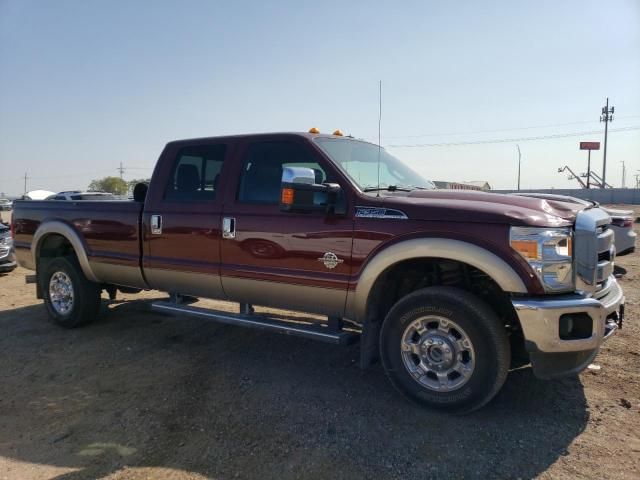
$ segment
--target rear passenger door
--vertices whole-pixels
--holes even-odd
[[[234,185],[229,185],[225,195],[224,218],[233,231],[221,240],[222,261],[221,268],[222,284],[228,298],[235,301],[343,317],[350,271],[353,224],[352,215],[328,215],[322,211],[307,213],[282,212],[279,205],[283,167],[288,166],[312,168],[316,173],[316,183],[340,182],[332,166],[303,140],[283,139],[249,141],[239,148],[239,154],[234,166]],[[354,210],[342,205],[347,213]]]
[[[170,146],[163,157],[169,163],[153,182],[143,216],[144,244],[143,268],[148,283],[152,288],[164,291],[214,298],[224,298],[219,276],[220,253],[222,192],[220,178],[232,147],[227,142]]]

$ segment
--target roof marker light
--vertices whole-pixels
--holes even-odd
[[[336,129],[333,133],[334,136],[343,136],[343,133],[340,131],[342,130]]]
[[[320,132],[318,128],[314,127],[310,128],[308,132],[312,134],[319,134]]]

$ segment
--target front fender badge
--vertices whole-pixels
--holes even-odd
[[[333,269],[337,267],[337,265],[344,262],[344,260],[337,257],[337,255],[332,252],[327,252],[322,256],[316,260],[323,262],[324,266],[329,269]]]

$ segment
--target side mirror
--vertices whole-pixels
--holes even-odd
[[[148,184],[146,183],[137,183],[134,188],[133,191],[133,198],[135,202],[139,202],[144,203],[147,194],[148,188]]]
[[[280,206],[282,211],[308,212],[319,211],[324,211],[329,214],[334,213],[338,197],[341,190],[340,185],[331,183],[315,184],[316,177],[314,169],[303,167],[284,167],[281,181],[281,195]]]

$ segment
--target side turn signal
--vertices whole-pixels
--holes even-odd
[[[281,191],[281,203],[284,205],[293,205],[294,201],[294,190],[290,188],[283,188]]]

